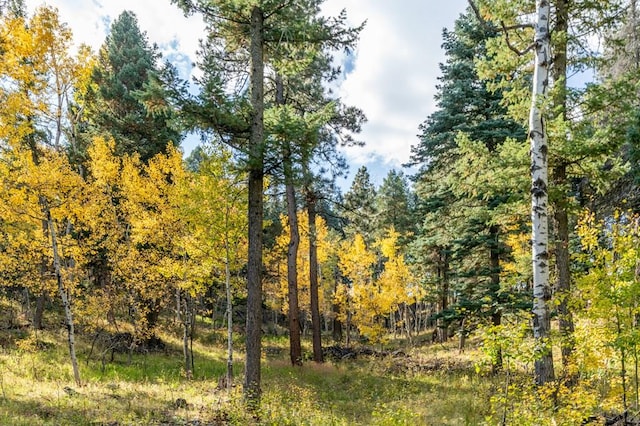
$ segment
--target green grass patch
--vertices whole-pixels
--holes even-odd
[[[90,358],[91,336],[78,336],[78,354],[84,385],[78,388],[74,385],[64,334],[57,332],[40,332],[37,337],[26,332],[11,339],[14,343],[0,351],[0,425],[128,425],[149,424],[182,425],[197,421],[203,424],[318,425],[480,425],[486,416],[491,392],[498,386],[490,379],[477,375],[474,369],[462,363],[443,362],[444,357],[459,358],[454,351],[438,350],[439,365],[454,366],[432,370],[415,367],[432,361],[429,348],[414,349],[408,358],[362,358],[318,365],[308,361],[303,367],[291,367],[288,361],[288,341],[286,337],[268,337],[264,338],[263,397],[257,417],[244,411],[241,392],[243,353],[235,353],[236,386],[230,394],[217,388],[218,380],[226,371],[226,345],[211,336],[220,331],[200,329],[201,336],[194,342],[195,374],[191,381],[184,377],[180,339],[167,335],[160,335],[167,347],[163,352],[144,354],[116,354],[114,362],[104,363],[94,352]],[[305,350],[311,350],[306,341]]]

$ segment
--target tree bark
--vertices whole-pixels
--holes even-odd
[[[554,218],[556,230],[556,241],[555,246],[556,268],[557,278],[555,291],[558,302],[558,318],[560,335],[562,340],[561,345],[562,365],[567,368],[573,353],[575,345],[573,336],[574,328],[573,317],[569,305],[571,286],[569,242],[569,236],[568,215],[565,200],[561,200],[556,203],[554,213]],[[566,184],[566,166],[563,165],[558,167],[554,168],[554,181],[558,186]]]
[[[491,317],[493,326],[499,326],[501,323],[501,312],[499,307],[500,277],[500,264],[499,241],[499,226],[493,225],[489,227],[490,241],[490,257],[491,279],[491,293],[496,306],[493,311]],[[492,372],[495,373],[502,369],[503,360],[501,347],[497,347],[496,357],[492,361]]]
[[[226,386],[228,391],[232,390],[233,378],[233,309],[231,289],[230,256],[229,242],[228,235],[225,235],[225,280],[226,302],[227,330],[227,359]],[[229,208],[228,207],[225,216],[226,228],[225,232],[229,231],[228,219],[230,214]]]
[[[555,379],[552,352],[549,340],[550,330],[549,301],[550,297],[549,276],[548,229],[548,195],[547,191],[548,179],[548,146],[545,122],[541,107],[548,88],[550,62],[551,62],[549,25],[550,5],[548,0],[536,0],[535,56],[533,82],[532,99],[529,122],[529,135],[531,144],[532,202],[532,252],[533,274],[533,331],[539,353],[535,361],[535,384],[542,385]]]
[[[288,245],[287,260],[287,271],[289,310],[288,315],[289,323],[290,356],[292,365],[302,365],[301,339],[300,318],[298,299],[298,286],[297,257],[300,238],[298,226],[296,202],[295,189],[290,175],[292,172],[291,161],[291,154],[288,146],[284,149],[288,152],[284,159],[285,165],[286,192],[290,240]]]
[[[338,318],[340,311],[340,307],[338,303],[333,303],[332,306],[333,319],[332,324],[332,335],[334,342],[338,342],[341,343],[343,338],[343,331],[342,322]],[[338,272],[334,272],[334,294],[337,294],[340,283],[338,277]]]
[[[47,298],[47,294],[43,291],[43,292],[39,294],[36,300],[36,307],[33,320],[33,325],[36,330],[43,330],[43,316]]]
[[[298,223],[296,194],[294,182],[295,178],[293,168],[293,162],[291,144],[290,140],[282,140],[282,155],[289,233],[289,241],[287,255],[288,312],[290,353],[291,364],[295,366],[302,365],[301,335],[300,312],[299,308],[297,258],[300,241],[299,227]],[[281,106],[285,105],[284,92],[284,87],[281,75],[277,74],[275,78],[276,85],[275,104]]]
[[[573,339],[574,327],[572,314],[568,305],[571,289],[571,281],[569,247],[569,230],[567,206],[567,199],[569,195],[565,193],[565,187],[567,183],[567,165],[561,160],[553,169],[553,181],[556,187],[563,189],[560,198],[554,204],[554,218],[556,234],[555,252],[557,280],[555,288],[558,301],[559,329],[562,340],[561,345],[562,365],[567,367],[575,346]],[[553,82],[556,86],[554,103],[555,108],[561,108],[562,118],[566,120],[567,89],[566,85],[567,71],[567,43],[565,35],[568,33],[569,4],[568,0],[555,0],[556,18],[555,32],[560,35],[555,47],[555,53],[551,70]]]
[[[192,320],[191,297],[187,292],[181,299],[181,307],[182,313],[181,317],[183,326],[183,353],[185,365],[185,375],[188,380],[192,379],[193,375],[193,354],[189,345],[192,328]]]
[[[449,256],[447,248],[441,248],[439,253],[440,259],[439,271],[441,286],[441,291],[439,305],[439,312],[442,313],[448,308],[449,294]],[[440,317],[437,322],[437,330],[438,340],[441,344],[448,340],[448,328],[446,322]]]
[[[68,345],[74,377],[77,386],[81,386],[81,380],[75,348],[75,337],[73,316],[67,290],[64,285],[61,267],[61,263],[57,240],[57,236],[55,226],[53,222],[47,200],[41,197],[41,203],[46,219],[51,240],[51,244],[53,255],[54,271],[60,296],[65,314],[65,319],[67,330]]]
[[[315,195],[309,192],[307,198],[307,210],[309,226],[309,260],[310,304],[312,323],[312,329],[313,353],[314,361],[318,363],[322,363],[323,359],[321,337],[321,323],[319,307],[318,263],[318,259],[316,235],[316,214],[315,210],[316,206],[315,199]]]
[[[247,290],[246,347],[245,378],[243,388],[245,400],[249,406],[257,408],[260,402],[261,390],[261,336],[262,314],[262,230],[263,215],[264,155],[263,149],[264,129],[264,11],[256,5],[251,12],[250,43],[251,71],[250,75],[252,118],[249,146],[248,209],[248,245]]]

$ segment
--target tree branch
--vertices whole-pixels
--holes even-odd
[[[528,46],[525,50],[521,51],[511,44],[509,35],[509,31],[517,30],[519,29],[534,28],[534,25],[530,23],[516,24],[507,26],[502,20],[500,23],[500,28],[498,28],[493,24],[486,20],[484,18],[481,14],[478,6],[474,0],[468,0],[468,4],[473,11],[476,17],[482,26],[491,31],[500,31],[504,33],[506,42],[509,49],[516,53],[517,55],[521,56],[531,51],[535,46],[535,42]]]
[[[521,51],[511,44],[508,26],[507,28],[502,20],[501,22],[502,30],[504,34],[506,43],[508,48],[514,52],[519,56],[523,56],[534,48],[536,44],[535,42],[530,44],[524,51]]]

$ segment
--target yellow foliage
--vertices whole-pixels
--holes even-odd
[[[288,311],[288,303],[286,303],[288,293],[287,272],[287,250],[289,242],[289,225],[286,215],[280,217],[283,232],[276,239],[276,243],[272,251],[265,253],[265,262],[270,269],[270,274],[275,278],[264,282],[264,291],[267,296],[267,302],[272,308],[281,310],[285,315]],[[334,285],[333,265],[331,259],[336,250],[335,236],[331,234],[324,219],[316,216],[316,229],[315,234],[317,251],[318,269],[319,305],[322,312],[329,316],[332,308],[331,302]],[[300,238],[297,256],[299,309],[302,313],[310,315],[310,292],[309,231],[308,215],[306,211],[300,211],[297,215]]]
[[[421,296],[421,291],[398,249],[398,239],[400,235],[394,229],[390,229],[385,236],[376,241],[374,246],[380,249],[383,258],[379,259],[375,252],[367,248],[362,236],[357,233],[352,241],[343,241],[339,255],[339,265],[342,272],[350,281],[351,285],[349,297],[345,300],[338,298],[343,308],[351,310],[353,323],[360,331],[364,335],[373,341],[379,341],[385,333],[383,318],[397,310],[402,303],[411,303]],[[375,267],[382,262],[382,267],[376,279],[375,275]]]

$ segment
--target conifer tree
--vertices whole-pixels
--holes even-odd
[[[319,0],[284,3],[268,0],[241,1],[237,0],[201,1],[173,0],[188,13],[200,12],[205,17],[212,35],[209,46],[218,55],[209,55],[202,59],[213,69],[205,72],[208,77],[201,101],[189,107],[196,122],[222,134],[224,140],[240,150],[245,158],[248,174],[248,235],[246,364],[244,390],[247,401],[254,408],[260,397],[260,377],[262,281],[262,223],[264,214],[263,195],[266,156],[270,151],[266,145],[264,120],[265,114],[265,58],[273,60],[278,70],[277,62],[292,68],[305,63],[305,55],[297,56],[297,52],[304,52],[306,47],[314,45],[332,47],[350,46],[357,37],[359,29],[350,29],[345,24],[346,17],[344,13],[336,18],[320,18]],[[235,84],[237,91],[234,96],[227,96],[226,91]],[[248,92],[241,82],[249,75]]]
[[[370,175],[365,165],[361,166],[356,173],[350,188],[344,196],[343,213],[346,223],[345,228],[345,232],[349,237],[357,234],[361,235],[368,244],[372,243],[375,237],[377,213],[375,202],[376,190],[370,179]]]
[[[86,94],[85,117],[88,122],[84,131],[85,144],[89,143],[92,135],[111,136],[116,142],[116,155],[138,153],[144,163],[159,153],[165,153],[169,144],[178,145],[183,137],[170,113],[150,113],[141,100],[142,95],[150,85],[171,73],[171,66],[159,64],[160,56],[155,46],[150,46],[145,33],[140,30],[135,13],[125,10],[111,25],[110,32],[100,50],[98,60],[91,76],[91,83]],[[82,146],[75,154],[82,158],[84,154]]]
[[[409,240],[410,234],[414,234],[413,209],[413,204],[412,195],[407,181],[403,173],[392,168],[384,179],[377,191],[375,203],[378,214],[376,224],[378,232],[384,232],[392,228],[401,235],[400,239],[404,242]]]
[[[420,143],[412,148],[412,162],[421,167],[415,179],[419,202],[418,209],[424,219],[417,240],[413,245],[412,254],[420,268],[432,264],[435,269],[436,285],[438,295],[441,327],[454,320],[464,322],[473,317],[480,319],[488,317],[494,325],[499,325],[502,310],[508,309],[506,301],[501,295],[500,274],[500,263],[505,257],[501,212],[512,198],[517,200],[521,193],[515,188],[499,184],[498,167],[489,164],[501,161],[498,152],[504,144],[512,147],[523,144],[525,133],[521,125],[508,117],[506,109],[501,105],[503,99],[501,91],[491,91],[487,86],[489,81],[479,77],[475,61],[487,54],[486,42],[497,36],[497,32],[479,23],[470,9],[456,20],[454,31],[443,31],[444,45],[447,61],[441,65],[442,75],[436,97],[439,109],[426,119],[421,128]],[[450,306],[449,280],[456,277],[457,300]]]

